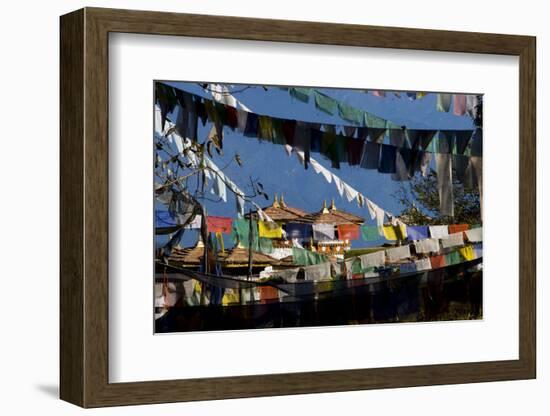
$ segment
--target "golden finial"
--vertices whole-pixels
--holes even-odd
[[[335,201],[333,197],[332,199],[331,206],[330,210],[332,211],[336,211],[337,209],[335,205]]]
[[[286,208],[286,204],[284,200],[284,194],[281,194],[280,200],[280,204],[282,208]]]
[[[323,203],[322,213],[327,214],[325,213],[329,213],[328,209],[327,208],[327,204],[325,199]]]
[[[279,206],[278,198],[277,194],[275,194],[274,201],[272,205],[275,208],[279,208],[280,204]]]

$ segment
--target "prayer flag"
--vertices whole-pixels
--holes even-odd
[[[441,244],[443,248],[449,248],[463,245],[464,244],[463,239],[463,234],[464,233],[460,232],[459,233],[449,234],[448,236],[441,239]]]
[[[278,223],[274,222],[263,221],[259,221],[258,223],[259,237],[272,238],[278,239],[282,238],[282,228]]]
[[[326,95],[314,89],[315,104],[318,109],[328,114],[333,115],[335,114],[338,105],[338,101],[329,96]]]
[[[380,235],[379,227],[377,226],[362,225],[361,228],[361,233],[363,240],[368,241],[374,241],[379,240],[381,236]]]
[[[438,252],[439,250],[439,240],[435,238],[427,238],[429,239],[425,239],[415,242],[415,247],[416,253],[423,253]]]
[[[385,250],[381,250],[376,252],[360,255],[359,258],[361,263],[362,269],[366,269],[370,267],[377,267],[384,266],[385,262]]]
[[[212,216],[207,216],[207,225],[208,231],[216,233],[218,232],[228,234],[231,232],[232,222],[231,218]]]
[[[449,234],[453,234],[463,232],[469,229],[470,228],[469,224],[451,224],[448,226]]]
[[[458,250],[460,254],[466,261],[470,261],[475,259],[476,255],[473,246],[469,245],[465,247],[463,247]]]
[[[360,235],[360,229],[359,225],[355,224],[340,224],[337,226],[338,232],[338,236],[340,240],[358,240]]]
[[[406,233],[407,231],[407,235],[410,240],[420,240],[425,239],[429,237],[428,230],[428,226],[407,226]]]
[[[400,246],[392,248],[386,250],[386,256],[389,262],[395,262],[402,259],[411,257],[411,254],[409,245],[403,245],[405,246]]]
[[[435,269],[445,267],[446,263],[445,259],[445,255],[436,255],[438,256],[434,256],[430,257],[430,260],[432,269]]]
[[[481,242],[482,240],[482,229],[481,227],[479,228],[472,229],[470,230],[466,230],[465,233],[468,240],[468,241],[473,242]]]
[[[333,240],[335,239],[335,235],[334,224],[313,224],[312,227],[314,240],[318,241]]]
[[[287,238],[292,239],[309,239],[312,235],[312,228],[311,224],[301,223],[285,223],[285,231],[287,234]]]

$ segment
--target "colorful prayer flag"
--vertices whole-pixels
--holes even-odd
[[[207,216],[207,225],[208,231],[216,233],[218,232],[228,234],[231,232],[232,224],[232,220],[231,218],[212,216]]]

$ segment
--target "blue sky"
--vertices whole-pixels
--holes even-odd
[[[245,191],[251,175],[259,180],[271,198],[269,202],[260,197],[255,201],[262,206],[270,205],[274,194],[283,195],[287,204],[312,212],[320,209],[325,199],[328,203],[333,197],[338,208],[366,217],[366,223],[372,223],[365,207],[361,208],[354,202],[350,203],[339,195],[334,184],[327,183],[322,175],[318,175],[310,168],[305,170],[293,153],[289,158],[282,146],[258,141],[224,127],[224,154],[213,159],[218,166],[226,166],[237,152],[244,162],[242,168],[233,162],[224,172]],[[448,129],[474,129],[471,117],[436,111],[436,94],[428,94],[420,100],[411,100],[404,94],[399,98],[390,93],[385,97],[377,97],[362,90],[315,88],[329,96],[409,128]],[[233,85],[228,88],[235,92],[234,96],[255,113],[305,121],[336,124],[351,124],[336,115],[332,116],[316,109],[313,98],[307,104],[292,98],[288,91],[275,87],[250,86],[243,91],[243,85]],[[390,175],[342,163],[340,169],[332,170],[330,161],[320,154],[312,153],[312,157],[385,210],[398,214],[402,208],[392,195],[398,190],[400,183],[392,180]],[[235,200],[229,194],[227,203],[219,202],[213,203],[206,201],[205,205],[210,215],[236,217]],[[175,87],[211,99],[211,95],[194,82],[165,82]],[[211,127],[210,122],[203,127],[199,122],[199,138],[205,138]],[[182,245],[193,245],[196,238],[196,233],[188,233]],[[363,242],[354,242],[354,247],[361,247]]]

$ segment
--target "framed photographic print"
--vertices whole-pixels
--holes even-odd
[[[61,398],[84,407],[355,390],[534,378],[536,373],[535,326],[535,41],[534,37],[88,8],[61,17]]]

